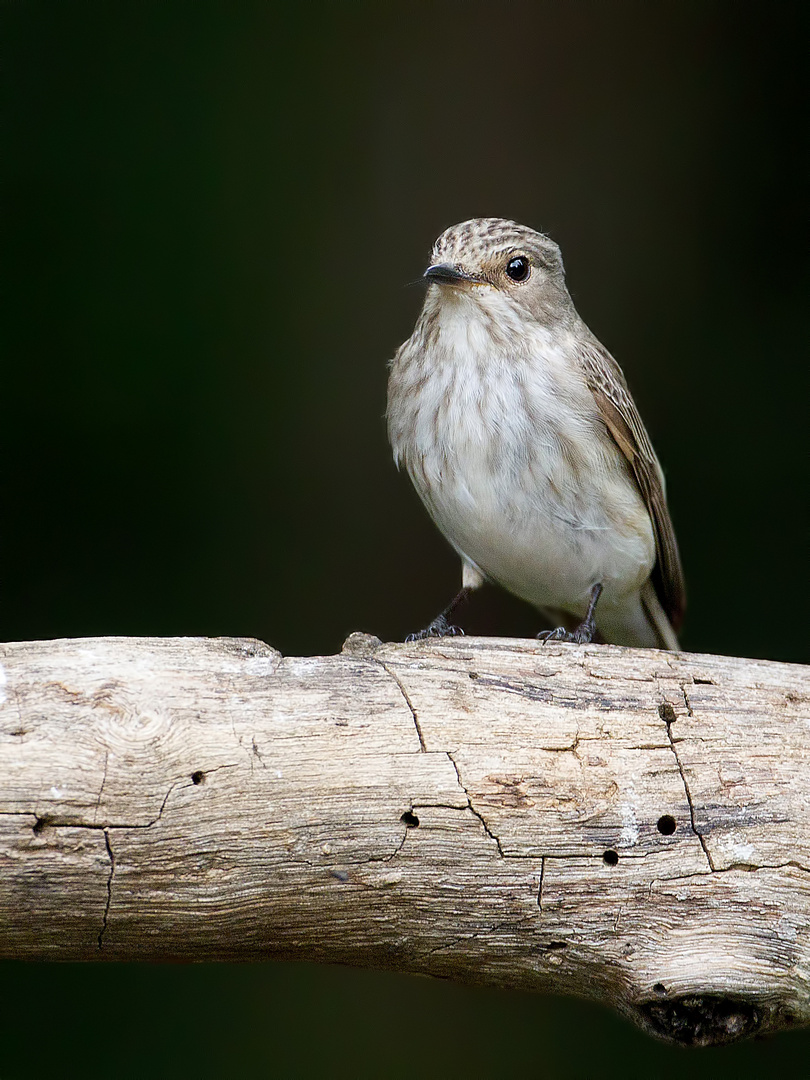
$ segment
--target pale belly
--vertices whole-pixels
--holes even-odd
[[[641,497],[613,447],[605,444],[573,469],[551,441],[540,455],[530,456],[523,447],[493,463],[492,455],[472,447],[455,455],[452,464],[427,456],[413,475],[414,483],[439,528],[461,556],[491,580],[538,607],[558,607],[583,616],[594,584],[601,583],[604,590],[599,604],[602,610],[626,605],[648,577],[656,560],[652,527]]]

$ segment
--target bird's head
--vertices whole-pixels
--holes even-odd
[[[571,304],[565,285],[563,263],[558,245],[545,235],[511,221],[497,218],[476,218],[451,227],[437,239],[424,278],[441,291],[437,299],[451,298],[447,290],[458,296],[478,297],[482,303],[506,303],[512,309],[522,309],[542,323],[564,315]]]

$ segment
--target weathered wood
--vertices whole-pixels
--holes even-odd
[[[511,987],[585,995],[607,1001],[659,1035],[686,1042],[714,1042],[810,1021],[810,835],[805,822],[810,804],[810,689],[805,667],[732,658],[500,639],[452,639],[394,646],[354,634],[339,657],[285,658],[258,641],[102,639],[0,645],[0,957],[39,959],[306,959],[395,968]]]

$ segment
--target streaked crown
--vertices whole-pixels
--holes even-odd
[[[508,260],[512,256],[524,254],[549,271],[564,272],[559,246],[547,236],[513,221],[497,218],[474,218],[448,228],[436,241],[433,248],[432,261],[484,270]]]

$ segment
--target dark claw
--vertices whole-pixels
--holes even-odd
[[[542,640],[544,644],[550,640],[574,643],[579,644],[586,644],[591,642],[593,637],[594,629],[592,625],[582,624],[570,632],[563,627],[558,627],[553,630],[539,632],[536,636],[538,640]]]
[[[595,607],[603,590],[602,583],[598,583],[591,588],[589,605],[584,619],[573,631],[569,632],[563,627],[558,627],[553,630],[540,632],[536,636],[545,643],[550,640],[569,642],[579,644],[586,644],[591,642],[596,629],[594,618]]]
[[[463,628],[449,623],[449,618],[456,613],[457,609],[467,601],[471,588],[464,586],[445,609],[423,630],[407,635],[405,642],[412,642],[429,638],[439,638],[449,636],[464,635]]]
[[[408,635],[405,640],[407,644],[409,643],[430,638],[439,638],[447,636],[452,636],[463,635],[464,631],[461,627],[449,624],[443,618],[439,617],[429,624],[425,629]]]

